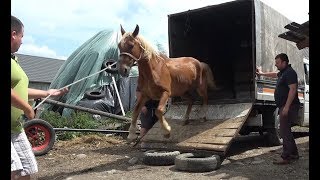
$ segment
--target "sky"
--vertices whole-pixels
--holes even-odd
[[[140,32],[145,38],[151,42],[158,42],[168,49],[168,15],[175,13],[230,1],[231,0],[53,0],[11,0],[11,14],[19,18],[24,23],[24,39],[18,53],[46,57],[61,59],[66,59],[79,47],[85,42],[99,32],[106,29],[120,31],[120,23],[126,31],[133,31],[137,23],[140,28]],[[285,16],[290,20],[299,23],[303,23],[309,20],[309,0],[260,0]]]

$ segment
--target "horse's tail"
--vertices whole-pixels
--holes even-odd
[[[202,69],[205,71],[206,75],[207,82],[208,88],[213,90],[217,90],[219,89],[216,85],[215,80],[214,82],[214,77],[211,69],[209,65],[203,62],[201,62]]]

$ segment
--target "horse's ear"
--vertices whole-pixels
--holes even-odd
[[[136,27],[133,33],[132,34],[133,37],[136,37],[138,35],[139,31],[139,26],[137,24]]]
[[[124,35],[125,34],[125,30],[123,28],[121,24],[120,23],[121,30],[121,34]]]

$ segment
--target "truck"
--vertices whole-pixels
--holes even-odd
[[[216,83],[220,90],[216,91],[208,91],[209,103],[206,122],[200,122],[198,115],[202,100],[196,96],[190,117],[193,121],[188,125],[180,125],[187,107],[187,102],[177,97],[172,98],[165,116],[172,128],[170,139],[162,138],[159,122],[154,126],[142,140],[154,149],[169,149],[214,151],[218,153],[225,154],[234,138],[238,135],[247,135],[252,132],[258,132],[265,137],[266,142],[271,145],[278,145],[282,142],[279,133],[279,120],[278,109],[275,104],[274,95],[276,79],[261,77],[256,76],[256,68],[261,65],[263,72],[276,71],[275,62],[275,56],[280,53],[286,53],[289,58],[289,62],[298,75],[298,95],[300,102],[299,119],[292,125],[309,126],[309,81],[308,77],[309,65],[309,55],[308,48],[299,50],[294,43],[278,37],[284,31],[284,27],[290,23],[289,19],[259,0],[238,0],[172,14],[168,15],[169,57],[191,56],[210,65]]]

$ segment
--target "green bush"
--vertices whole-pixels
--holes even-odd
[[[72,113],[70,118],[63,117],[58,113],[51,111],[47,111],[42,113],[40,118],[46,121],[51,124],[54,128],[62,128],[83,129],[96,129],[99,125],[99,123],[94,120],[91,114],[86,113],[82,112],[75,113],[75,112]],[[57,134],[59,140],[65,140],[72,139],[72,138],[86,134],[91,134],[87,132],[83,132],[63,131],[58,131]]]
[[[69,127],[71,123],[71,121],[68,121],[67,118],[63,117],[58,113],[51,111],[46,111],[41,114],[40,118],[50,123],[53,127],[58,128]]]
[[[61,128],[84,129],[105,129],[113,125],[118,124],[117,130],[118,129],[124,130],[126,126],[127,123],[123,123],[123,122],[116,119],[103,117],[99,120],[94,119],[90,113],[82,112],[76,112],[78,113],[73,112],[70,117],[66,118],[67,117],[63,117],[58,113],[51,111],[46,111],[42,113],[40,118],[46,121],[51,124],[54,128]],[[63,131],[57,131],[57,136],[58,140],[67,140],[83,135],[90,134],[94,134],[91,132],[85,132]],[[128,113],[125,115],[131,117],[131,113]]]
[[[72,128],[81,129],[94,129],[98,127],[98,123],[96,121],[92,116],[93,115],[83,112],[79,112],[77,113],[72,113],[71,117],[72,121]]]

